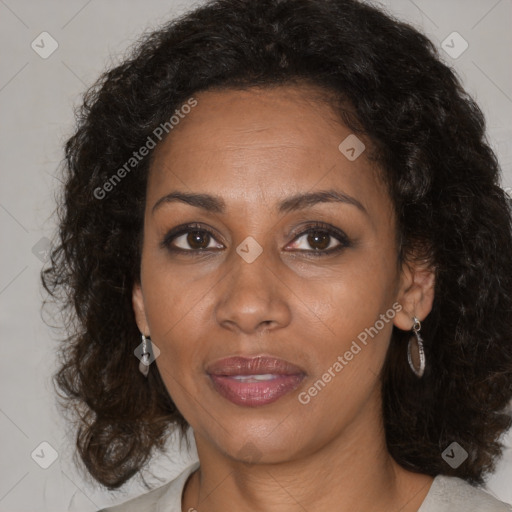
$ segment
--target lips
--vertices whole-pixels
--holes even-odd
[[[225,358],[208,365],[206,370],[216,391],[222,396],[236,405],[255,407],[272,403],[294,390],[300,385],[306,374],[301,368],[284,360],[272,357],[260,356],[251,358],[241,357]]]

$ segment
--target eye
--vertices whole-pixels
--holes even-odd
[[[221,244],[215,244],[215,239],[212,231],[197,224],[190,224],[192,225],[178,226],[167,233],[161,245],[170,251],[177,252],[196,252],[216,250],[225,247]]]
[[[310,253],[315,256],[325,255],[334,253],[343,250],[351,245],[350,241],[343,231],[328,224],[317,222],[309,225],[309,226],[294,238],[293,250]],[[224,245],[217,242],[213,231],[198,224],[189,224],[176,227],[166,234],[161,246],[172,252],[197,254],[203,252],[209,252],[223,249]],[[297,247],[297,241],[304,240]],[[305,247],[308,246],[313,249]]]
[[[316,256],[334,253],[343,250],[351,245],[347,236],[340,230],[328,224],[318,222],[311,225],[304,231],[295,238],[293,244],[296,246],[293,248],[309,252]],[[297,241],[302,241],[297,247]],[[307,249],[308,246],[313,249]]]

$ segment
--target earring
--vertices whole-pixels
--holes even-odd
[[[423,345],[423,340],[420,335],[419,332],[421,328],[421,324],[418,318],[413,317],[413,321],[414,323],[412,329],[414,331],[414,335],[409,340],[407,352],[409,365],[417,377],[421,378],[425,369],[425,355]]]
[[[151,340],[142,333],[142,351],[139,366],[139,370],[146,378],[149,372],[150,358],[151,353],[150,352],[150,344]]]

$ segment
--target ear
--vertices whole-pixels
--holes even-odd
[[[409,261],[403,263],[401,272],[399,288],[397,300],[402,306],[402,310],[395,315],[394,321],[394,325],[401,330],[410,330],[414,323],[413,318],[415,315],[421,322],[425,319],[431,311],[434,299],[435,277],[435,271],[430,264],[423,262],[413,262]]]
[[[136,322],[140,332],[146,336],[150,336],[149,326],[147,320],[145,309],[141,284],[136,282],[133,287],[132,294],[132,304],[135,315]]]

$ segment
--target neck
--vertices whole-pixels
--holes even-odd
[[[387,451],[380,407],[367,408],[339,435],[323,446],[314,448],[307,454],[291,455],[289,459],[278,463],[249,464],[227,456],[200,434],[194,433],[201,466],[189,479],[183,494],[183,510],[218,512],[229,509],[274,512],[305,510],[309,512],[330,510],[349,511],[358,510],[385,512],[389,511],[416,512],[427,494],[433,479],[429,476],[407,471],[397,464]]]

